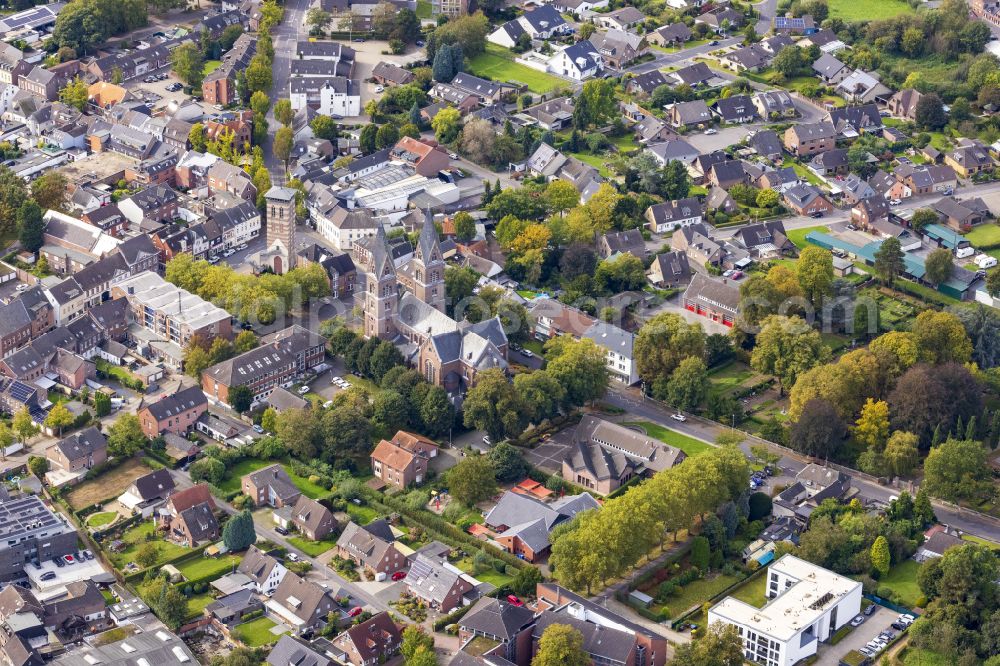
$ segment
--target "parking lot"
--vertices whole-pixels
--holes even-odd
[[[562,468],[562,463],[568,454],[573,443],[573,434],[576,428],[570,427],[560,431],[534,449],[524,450],[524,456],[530,464],[547,472],[559,474]]]
[[[24,570],[36,591],[36,596],[41,600],[62,594],[67,584],[78,581],[89,580],[106,572],[99,560],[95,559],[80,561],[74,555],[74,563],[59,567],[50,560],[40,561],[38,567],[32,564],[27,564]]]
[[[829,645],[821,647],[817,666],[836,666],[840,663],[840,659],[849,652],[863,647],[873,639],[881,632],[887,629],[896,633],[890,626],[900,614],[882,606],[876,606],[876,610],[868,617],[864,623],[857,627],[836,645]]]

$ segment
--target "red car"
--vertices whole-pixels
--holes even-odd
[[[359,615],[364,611],[361,607],[355,607],[350,610],[349,615],[351,617],[355,617]]]
[[[523,606],[525,604],[516,596],[512,594],[507,596],[507,600],[510,604],[514,606],[519,607]]]
[[[393,573],[391,577],[391,581],[397,581],[401,580],[405,578],[408,572],[402,571],[398,571]]]

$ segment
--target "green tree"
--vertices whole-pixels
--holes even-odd
[[[826,361],[829,356],[829,349],[823,343],[819,333],[810,328],[802,318],[773,315],[764,320],[763,325],[756,339],[756,344],[751,356],[751,367],[757,371],[773,375],[778,378],[780,391],[783,395],[785,388],[794,385],[798,376],[815,366]]]
[[[204,56],[200,48],[191,41],[175,48],[171,55],[172,68],[179,78],[195,91],[200,89],[204,76]]]
[[[148,441],[142,430],[139,418],[134,414],[124,413],[108,428],[107,441],[109,454],[121,457],[129,457],[140,451]]]
[[[904,255],[899,240],[893,236],[884,240],[875,254],[874,270],[883,283],[891,287],[896,279],[904,271]]]
[[[422,628],[417,625],[409,625],[403,630],[400,650],[405,663],[409,666],[410,661],[418,650],[422,648],[433,651],[434,643],[433,637],[428,635]]]
[[[493,467],[497,481],[504,483],[519,481],[525,477],[528,471],[528,466],[517,449],[512,445],[506,442],[499,442],[490,449],[487,456]]]
[[[869,449],[876,451],[881,451],[889,436],[890,421],[888,404],[884,401],[878,401],[868,398],[855,425],[854,432],[855,438]]]
[[[639,376],[650,386],[658,380],[665,382],[684,358],[691,356],[700,358],[704,356],[705,335],[700,325],[687,323],[681,316],[674,313],[663,313],[648,321],[639,331],[634,344],[634,358]]]
[[[475,222],[471,215],[465,211],[460,211],[454,216],[453,221],[456,239],[462,242],[467,242],[473,239],[476,233]]]
[[[494,468],[487,456],[470,456],[463,459],[448,471],[446,475],[449,491],[453,497],[463,504],[470,507],[493,496],[496,492],[497,488]]]
[[[436,138],[443,143],[450,143],[457,137],[459,130],[461,119],[460,112],[455,108],[449,107],[440,110],[434,117],[431,122],[431,126],[435,133]]]
[[[32,437],[39,432],[39,428],[34,422],[30,413],[27,407],[22,407],[14,416],[12,420],[12,429],[17,434],[19,441],[23,444]]]
[[[74,416],[63,403],[58,403],[50,410],[44,421],[45,426],[56,431],[59,437],[61,437],[63,429],[73,424],[74,420]]]
[[[223,530],[223,542],[230,552],[239,552],[246,549],[256,541],[256,534],[252,515],[249,510],[245,510],[230,518],[226,523]]]
[[[189,131],[188,139],[194,151],[199,152],[206,152],[206,142],[205,129],[203,123],[194,123]]]
[[[821,399],[813,399],[805,404],[797,421],[793,424],[790,435],[791,447],[805,454],[825,459],[832,458],[839,449],[846,434],[846,428],[838,412],[828,401]]]
[[[919,463],[919,438],[915,434],[903,431],[895,431],[889,438],[882,454],[887,468],[894,476],[907,476],[915,470]]]
[[[158,562],[160,554],[160,544],[155,542],[146,542],[141,545],[136,552],[135,558],[136,564],[145,569],[153,566]]]
[[[28,461],[28,468],[31,473],[41,480],[49,469],[49,462],[47,458],[38,456],[29,456]]]
[[[43,211],[39,204],[34,201],[28,200],[17,211],[17,224],[19,239],[23,248],[28,251],[33,253],[38,251],[44,243],[44,228]]]
[[[924,480],[922,487],[932,496],[951,501],[979,499],[987,494],[990,489],[987,449],[980,442],[965,440],[950,439],[931,449],[924,463]]]
[[[240,414],[248,410],[253,400],[253,394],[249,387],[242,385],[238,385],[230,388],[228,392],[228,401],[230,406]]]
[[[274,117],[285,127],[291,126],[295,114],[288,99],[278,99],[274,105]]]
[[[798,75],[805,65],[805,61],[803,57],[802,49],[798,47],[786,46],[774,57],[772,64],[773,68],[788,78],[792,78]]]
[[[331,140],[336,139],[339,133],[336,121],[329,116],[321,115],[316,115],[310,123],[310,127],[316,137],[320,139]]]
[[[560,179],[556,179],[548,184],[545,191],[545,196],[552,211],[557,212],[561,215],[566,211],[580,204],[580,194],[570,182]]]
[[[954,267],[951,250],[944,248],[939,248],[932,251],[925,260],[925,279],[936,286],[946,281],[951,277]]]
[[[294,144],[294,136],[291,128],[286,126],[279,129],[275,134],[273,145],[273,151],[275,156],[284,163],[286,172],[288,168],[288,164]]]
[[[681,361],[670,377],[668,388],[668,397],[670,404],[683,411],[692,411],[706,398],[708,387],[708,372],[704,362],[699,357],[687,357]]]
[[[972,353],[972,345],[961,319],[952,312],[925,310],[918,315],[912,325],[912,332],[918,347],[921,360],[934,364],[938,364],[950,362],[965,363],[970,360]]]
[[[691,566],[696,568],[704,572],[708,570],[709,566],[710,551],[708,538],[699,535],[692,540],[690,559]]]
[[[547,626],[541,636],[537,653],[532,659],[531,666],[588,666],[591,662],[589,654],[584,650],[582,633],[570,625],[557,623]]]
[[[65,104],[75,108],[82,112],[85,111],[89,100],[88,89],[88,84],[80,77],[78,76],[68,82],[59,92],[59,99]]]
[[[112,406],[110,397],[106,394],[101,392],[95,392],[94,397],[95,416],[101,418],[110,414]]]
[[[883,535],[879,535],[874,541],[870,550],[870,556],[873,569],[883,576],[887,575],[889,572],[891,561],[888,541]]]
[[[605,351],[590,339],[575,341],[568,339],[558,339],[550,342],[546,349],[548,361],[547,371],[552,378],[564,388],[567,403],[580,406],[604,396],[608,385],[609,375],[605,358]],[[556,347],[551,344],[557,342],[562,343]]]
[[[545,370],[540,370],[530,373],[520,373],[514,376],[514,387],[522,402],[529,422],[534,424],[538,424],[557,415],[561,407],[565,402],[566,391],[561,383]]]
[[[822,308],[823,299],[832,293],[834,276],[833,271],[832,254],[828,251],[819,247],[810,245],[802,250],[799,260],[796,266],[796,272],[799,284],[804,295],[817,311]]]
[[[62,210],[68,195],[68,182],[65,175],[57,171],[49,171],[36,179],[31,186],[31,198],[44,210]]]
[[[524,410],[519,396],[502,371],[496,367],[480,372],[476,385],[468,391],[463,406],[464,424],[468,427],[486,431],[494,441],[519,434],[524,430]]]
[[[455,419],[455,408],[444,389],[438,386],[430,386],[420,404],[419,416],[425,432],[433,437],[442,437],[451,429]]]
[[[920,208],[915,211],[911,220],[911,227],[917,231],[921,231],[929,224],[936,224],[939,220],[938,215],[933,209],[927,208]]]
[[[922,95],[915,108],[914,117],[917,127],[923,130],[936,131],[941,129],[948,123],[948,118],[943,106],[941,98],[934,92]]]
[[[278,417],[278,411],[272,407],[268,407],[262,414],[260,424],[265,432],[273,433],[276,432]]]
[[[739,634],[735,625],[717,623],[712,626],[704,628],[702,635],[696,640],[678,646],[671,662],[671,666],[741,666],[745,663],[743,655],[743,639]]]
[[[273,78],[272,65],[270,59],[262,53],[258,53],[251,60],[247,68],[245,75],[248,89],[251,93],[260,92],[265,93],[271,89]]]
[[[292,454],[302,459],[309,459],[315,457],[318,449],[317,444],[320,439],[319,425],[312,411],[307,409],[287,409],[278,413],[274,432]]]
[[[193,462],[189,469],[190,476],[193,482],[197,482],[204,481],[211,484],[217,484],[221,482],[225,476],[226,468],[225,464],[220,460],[210,457],[206,457]]]
[[[376,148],[379,149],[389,148],[395,145],[399,140],[399,131],[395,125],[391,124],[381,125],[376,134]]]

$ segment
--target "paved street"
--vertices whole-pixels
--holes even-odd
[[[605,396],[609,404],[625,409],[631,414],[657,423],[676,431],[712,444],[718,436],[730,429],[722,425],[692,416],[682,423],[669,418],[672,411],[651,400],[645,400],[638,389],[623,389],[613,385]],[[940,522],[972,534],[1000,542],[1000,521],[985,520],[978,515],[957,511],[935,502],[935,511]],[[854,474],[853,484],[866,499],[885,503],[900,493],[899,489],[881,486]],[[810,461],[802,456],[785,454],[777,464],[787,473],[795,475]],[[770,443],[748,434],[741,447],[749,455],[750,445]]]
[[[296,41],[307,38],[307,30],[304,24],[305,14],[309,6],[309,0],[286,0],[284,7],[284,21],[272,29],[272,41],[274,49],[273,76],[270,97],[272,107],[268,114],[269,131],[263,147],[264,158],[274,184],[283,184],[285,180],[284,164],[273,155],[273,136],[279,125],[273,115],[273,105],[278,99],[288,99],[291,61],[294,57]]]

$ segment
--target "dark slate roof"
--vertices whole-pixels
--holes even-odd
[[[145,501],[159,497],[164,498],[168,496],[175,488],[175,484],[170,472],[166,469],[160,469],[140,477],[134,481],[134,485],[141,499]]]
[[[95,427],[91,426],[79,432],[60,440],[56,445],[69,461],[74,461],[92,455],[95,451],[107,449],[107,438]]]
[[[460,623],[462,628],[472,631],[476,631],[495,636],[505,641],[510,641],[525,627],[529,625],[534,619],[534,613],[525,606],[515,606],[505,601],[493,598],[483,598],[463,617]]]
[[[653,70],[636,76],[629,81],[629,85],[636,87],[644,92],[649,93],[653,92],[656,88],[662,85],[667,85],[667,79],[661,71],[657,70]]]
[[[164,397],[157,401],[151,403],[146,406],[152,416],[159,421],[175,416],[198,406],[207,404],[207,400],[199,385],[189,387],[169,396]]]

